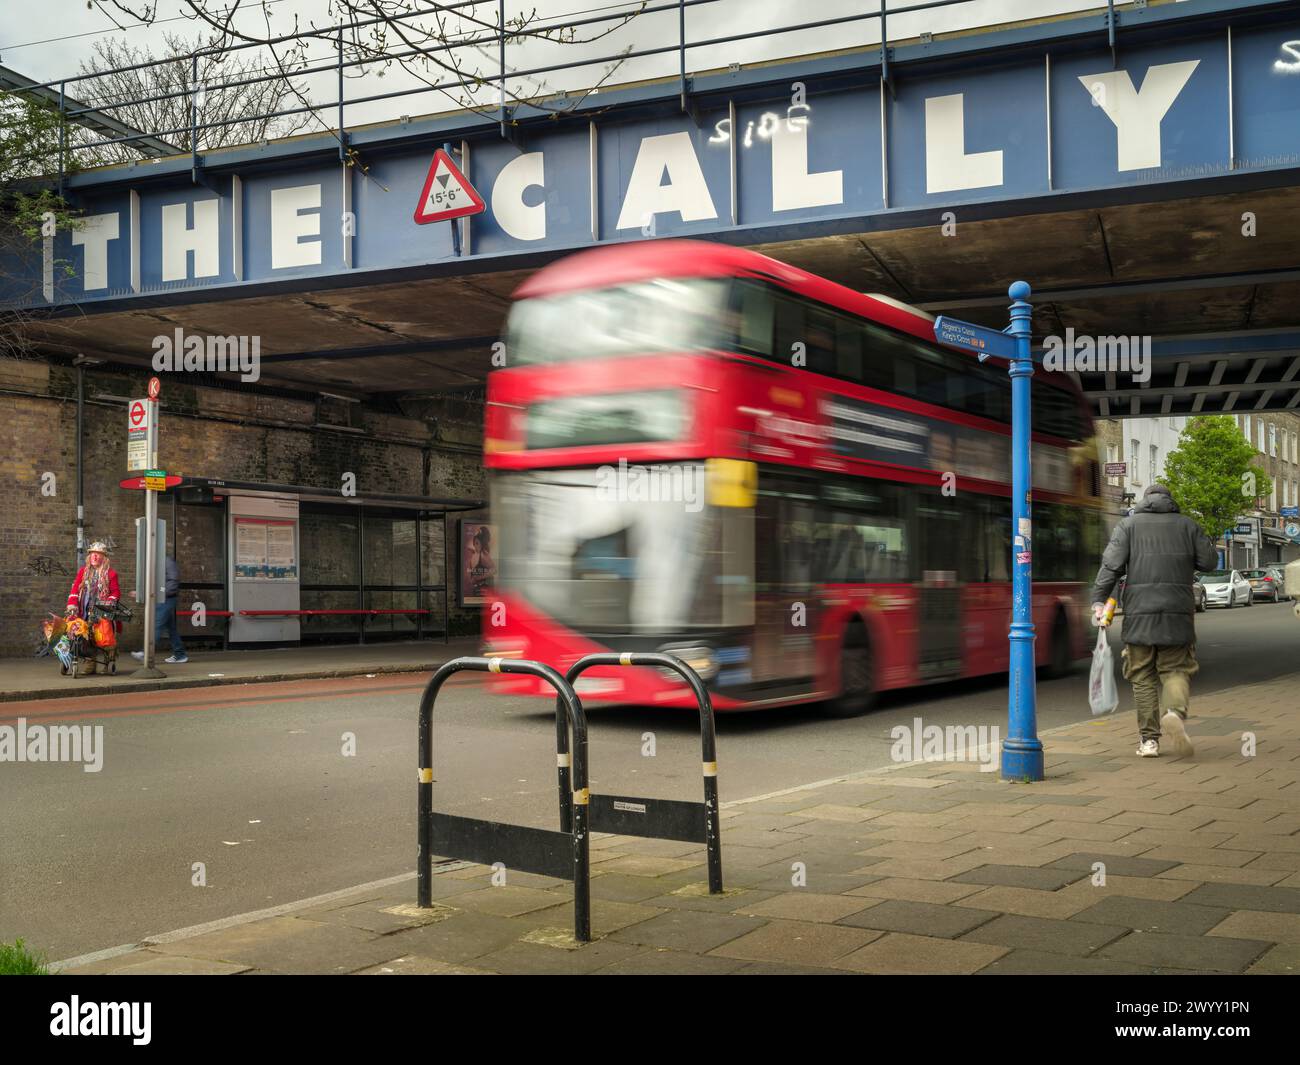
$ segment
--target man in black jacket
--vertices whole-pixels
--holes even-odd
[[[1103,622],[1104,604],[1122,576],[1128,575],[1123,596],[1123,674],[1133,685],[1140,735],[1139,756],[1158,757],[1162,725],[1176,754],[1190,756],[1193,752],[1185,727],[1189,701],[1190,678],[1199,668],[1195,655],[1194,596],[1192,588],[1196,570],[1214,570],[1219,559],[1213,544],[1192,519],[1182,515],[1165,485],[1150,485],[1133,513],[1118,524],[1105,551],[1092,591],[1095,624]],[[1166,711],[1160,716],[1162,701]]]

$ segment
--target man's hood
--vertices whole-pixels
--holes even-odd
[[[1172,497],[1168,489],[1162,485],[1153,485],[1146,489],[1143,498],[1134,509],[1134,513],[1179,513],[1180,509]]]

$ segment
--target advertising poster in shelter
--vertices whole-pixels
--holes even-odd
[[[494,525],[472,520],[462,520],[460,524],[459,603],[461,607],[484,604],[489,601],[491,590],[496,578],[497,570],[495,559],[496,541],[496,530]]]

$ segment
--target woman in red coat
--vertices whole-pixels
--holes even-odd
[[[100,540],[90,545],[85,565],[78,570],[68,596],[66,614],[89,619],[90,606],[96,603],[117,603],[120,598],[119,576],[109,565],[109,548]],[[94,674],[96,666],[93,659],[87,663],[87,671]],[[115,630],[120,633],[122,629],[121,622],[114,622]]]

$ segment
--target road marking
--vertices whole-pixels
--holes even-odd
[[[86,708],[82,704],[90,700],[76,700],[76,705],[59,712],[14,713],[0,712],[0,723],[12,723],[22,716],[30,723],[61,720],[98,719],[160,714],[174,711],[185,712],[200,710],[249,708],[257,706],[314,699],[330,699],[347,698],[357,695],[383,696],[423,690],[426,683],[403,683],[333,691],[313,691],[289,695],[252,696],[235,699],[227,698],[214,702],[193,701],[164,703],[138,709]],[[129,696],[129,691],[103,696],[109,698]],[[3,707],[25,705],[17,703],[3,703]],[[469,686],[475,682],[471,680],[456,686]]]
[[[930,764],[942,761],[957,761],[954,759],[923,759],[910,762],[881,766],[781,789],[755,796],[731,800],[720,803],[720,808],[725,809],[775,798],[845,782],[853,782],[885,772],[891,772],[919,765]],[[1053,735],[1072,728],[1081,723],[1076,721],[1037,733],[1040,738]],[[985,744],[976,749],[977,756],[992,745]]]

